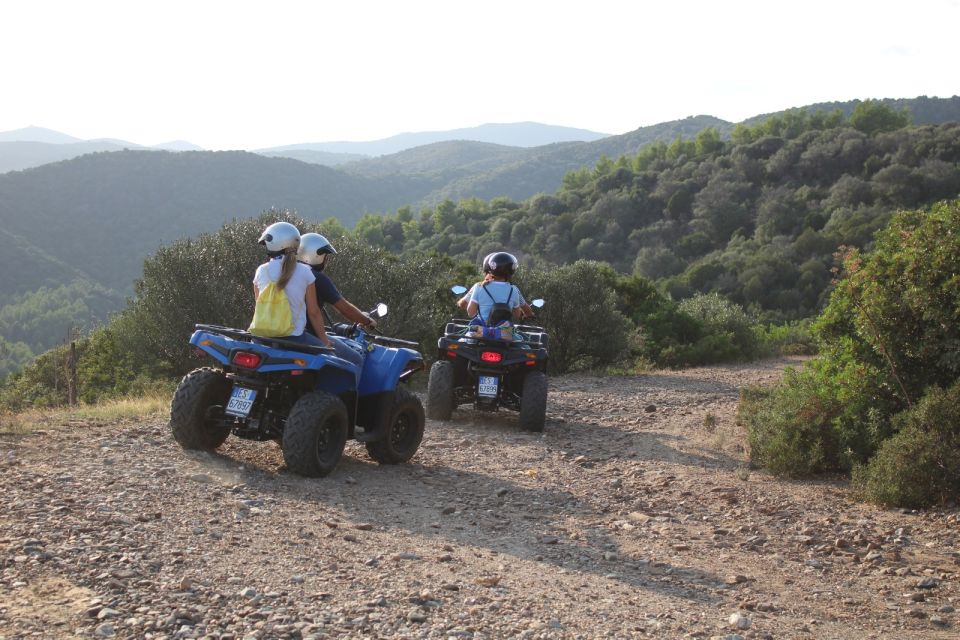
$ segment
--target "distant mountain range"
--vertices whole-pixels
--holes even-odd
[[[82,140],[57,131],[40,127],[32,126],[12,131],[0,132],[0,173],[31,168],[54,162],[71,159],[85,154],[108,151],[121,151],[125,149],[140,149],[177,151],[202,150],[201,147],[185,141],[173,141],[148,147],[122,140],[108,138],[89,140]]]
[[[361,142],[327,142],[295,144],[258,150],[254,152],[269,157],[287,157],[313,164],[336,166],[349,162],[393,153],[441,141],[466,140],[525,148],[567,141],[591,141],[603,138],[608,135],[581,129],[527,122],[506,124],[487,124],[476,127],[451,130],[401,134],[380,140]],[[0,173],[34,167],[75,157],[88,153],[129,149],[181,151],[202,151],[200,146],[181,140],[148,146],[117,139],[82,140],[54,130],[32,126],[26,128],[0,133]]]
[[[475,127],[443,131],[404,133],[380,140],[365,142],[334,142],[297,144],[257,150],[256,153],[273,154],[290,151],[320,151],[339,154],[351,154],[374,157],[391,154],[432,143],[455,140],[463,140],[519,147],[534,147],[560,142],[579,141],[590,142],[610,135],[587,130],[530,122],[501,124],[486,124]]]

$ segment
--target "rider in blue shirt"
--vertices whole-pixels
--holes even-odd
[[[483,324],[489,326],[489,314],[494,304],[506,304],[510,309],[513,322],[533,317],[532,310],[523,297],[518,287],[509,282],[515,273],[518,265],[517,257],[505,252],[496,252],[485,257],[483,261],[484,281],[476,284],[468,295],[466,306],[467,314],[472,318],[479,318]]]

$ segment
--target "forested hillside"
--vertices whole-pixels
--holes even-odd
[[[910,120],[914,125],[935,124],[941,124],[960,121],[960,96],[954,96],[947,98],[933,98],[925,96],[921,96],[914,98],[888,98],[872,100],[874,104],[879,104],[894,111],[905,111],[909,114]],[[811,114],[818,112],[828,113],[838,110],[845,116],[849,117],[857,107],[864,102],[860,100],[840,101],[810,104],[800,109]],[[755,116],[746,120],[742,124],[746,126],[757,125],[774,116],[782,116],[785,112],[778,112]]]
[[[408,208],[388,217],[365,216],[355,229],[361,237],[395,251],[433,250],[473,260],[496,248],[507,248],[524,256],[528,262],[567,263],[579,259],[605,260],[620,271],[653,278],[677,299],[699,292],[718,292],[743,305],[788,318],[808,317],[821,307],[831,278],[834,251],[841,245],[867,246],[897,208],[911,208],[960,195],[960,124],[908,127],[906,114],[866,102],[847,119],[838,110],[830,114],[795,111],[751,128],[739,126],[727,142],[715,128],[702,131],[695,138],[649,145],[636,155],[603,160],[594,167],[566,174],[561,191],[517,203],[508,199],[448,201],[414,215]]]
[[[121,308],[141,272],[143,260],[163,243],[218,228],[228,219],[249,217],[275,205],[288,208],[316,220],[334,216],[350,225],[362,211],[391,209],[417,198],[416,180],[367,179],[283,158],[273,159],[242,152],[204,152],[120,151],[93,154],[28,170],[0,175],[0,236],[6,249],[0,258],[0,291],[5,297],[0,309],[0,375],[15,369],[35,355],[63,340],[71,328],[87,329]]]
[[[692,137],[705,128],[712,126],[727,134],[733,128],[733,124],[708,116],[699,116],[641,128],[623,135],[613,136],[590,142],[565,142],[526,149],[483,146],[479,143],[468,143],[437,145],[411,150],[383,158],[367,160],[345,165],[343,170],[360,175],[382,175],[386,166],[401,174],[420,176],[434,183],[430,191],[411,203],[416,209],[424,205],[434,205],[446,199],[506,197],[521,200],[541,192],[551,193],[560,187],[564,175],[569,171],[592,165],[602,157],[636,153],[640,148],[657,141],[669,142],[679,137]]]
[[[126,151],[94,154],[30,170],[0,175],[0,222],[5,230],[106,287],[128,291],[140,271],[143,259],[163,243],[218,228],[225,221],[235,217],[247,217],[272,206],[290,208],[313,220],[334,216],[351,226],[361,212],[391,209],[416,198],[415,182],[384,179],[375,181],[287,159],[271,159],[244,152],[196,152]],[[48,280],[45,275],[31,270],[19,275],[18,290],[31,290]],[[18,259],[30,260],[33,250],[25,245]]]
[[[0,173],[31,168],[58,161],[66,160],[87,154],[106,151],[121,151],[125,147],[106,141],[80,142],[65,144],[57,144],[29,141],[0,141]]]
[[[958,125],[908,126],[911,117],[960,120],[960,99],[920,99],[895,102],[909,113],[874,102],[844,103],[830,113],[803,109],[772,117],[750,128],[703,115],[585,143],[563,143],[527,149],[472,142],[443,142],[337,169],[242,152],[121,151],[95,154],[0,176],[0,236],[6,244],[0,290],[6,297],[0,312],[0,374],[60,339],[70,327],[87,327],[119,309],[141,271],[143,260],[163,244],[219,228],[226,220],[249,217],[272,207],[291,210],[313,223],[334,216],[347,228],[369,211],[356,227],[358,237],[394,251],[438,251],[471,261],[496,246],[520,252],[527,263],[566,264],[583,258],[608,262],[621,272],[650,277],[676,299],[714,290],[773,319],[808,317],[821,307],[830,281],[834,250],[841,244],[867,246],[895,209],[920,205],[958,195]],[[45,296],[61,298],[72,317],[39,300]]]

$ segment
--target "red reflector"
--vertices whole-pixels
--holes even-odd
[[[536,361],[534,360],[530,360],[532,361],[526,361],[526,366],[532,366],[536,365]]]
[[[238,366],[251,369],[254,369],[258,367],[261,361],[261,357],[259,354],[246,352],[236,352],[232,359],[232,363]]]
[[[291,376],[296,376],[303,375],[304,371],[302,370],[292,370],[290,373]]]
[[[481,352],[481,358],[484,362],[497,363],[501,361],[503,357],[501,353],[497,352]]]
[[[448,351],[447,354],[447,356],[451,358],[455,358],[457,356],[456,352],[452,351]]]

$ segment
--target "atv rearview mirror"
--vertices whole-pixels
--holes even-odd
[[[463,286],[458,284],[451,287],[451,291],[455,294],[457,295],[461,295],[467,291],[467,288]]]
[[[537,308],[541,308],[543,307],[545,303],[543,299],[537,298],[539,299],[535,299],[530,303],[533,307]]]
[[[380,302],[376,307],[373,314],[376,317],[381,317],[379,318],[385,317],[388,313],[388,306],[384,303]]]

